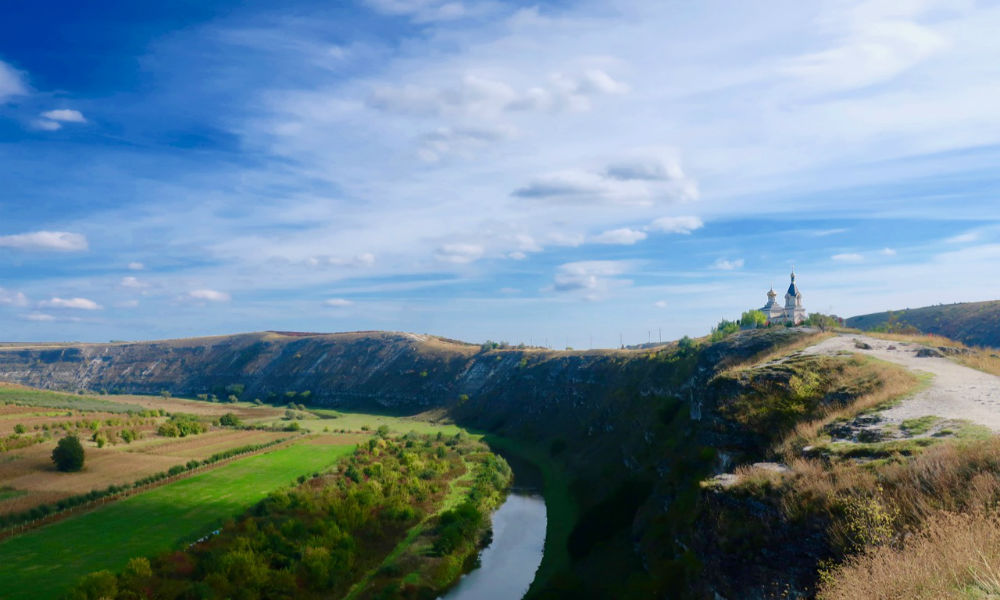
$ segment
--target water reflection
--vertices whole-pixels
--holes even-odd
[[[520,600],[528,590],[542,559],[546,527],[546,510],[543,498],[535,493],[515,490],[511,492],[506,501],[492,516],[493,540],[480,556],[480,567],[464,576],[456,586],[444,596],[444,600]]]

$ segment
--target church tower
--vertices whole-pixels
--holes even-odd
[[[806,314],[802,304],[802,296],[796,285],[795,280],[796,276],[793,269],[791,276],[791,283],[785,295],[785,305],[783,318],[785,322],[790,322],[795,325],[802,323],[806,319]]]

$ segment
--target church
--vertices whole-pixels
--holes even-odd
[[[783,307],[776,302],[777,295],[772,286],[767,295],[767,303],[760,310],[766,317],[769,324],[783,324],[790,323],[794,325],[800,325],[806,318],[806,312],[802,304],[802,296],[795,282],[796,276],[793,269],[791,276],[791,283],[785,295],[785,302]]]

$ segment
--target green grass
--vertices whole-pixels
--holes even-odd
[[[2,486],[0,489],[0,501],[16,498],[27,494],[29,492],[22,490],[18,490],[13,488],[9,486]]]
[[[541,470],[544,484],[543,495],[545,500],[547,524],[543,558],[527,596],[537,593],[552,576],[570,566],[568,546],[569,536],[579,517],[579,509],[570,492],[570,477],[553,459],[547,450],[530,444],[490,434],[486,434],[483,439],[492,448],[520,458],[533,464]]]
[[[294,483],[297,476],[324,470],[352,452],[353,446],[296,445],[267,453],[246,458],[105,506],[91,512],[67,519],[4,541],[0,543],[0,593],[4,600],[58,598],[83,575],[98,570],[120,570],[131,557],[154,555],[193,541],[254,504],[274,489]]]
[[[925,416],[917,418],[904,420],[899,427],[908,435],[912,436],[925,434],[937,423],[941,420],[938,416]]]
[[[96,411],[118,413],[133,411],[139,412],[144,410],[141,406],[111,401],[93,395],[80,395],[58,392],[0,385],[0,404],[12,404],[48,408],[63,408],[84,411]]]
[[[327,428],[331,431],[337,431],[344,429],[351,431],[361,431],[364,426],[373,432],[383,425],[387,426],[391,432],[403,434],[413,431],[420,434],[434,434],[440,431],[446,435],[453,435],[466,430],[452,424],[438,424],[413,418],[346,412],[328,409],[309,408],[308,412],[315,414],[322,418],[296,420],[304,430],[320,432]],[[290,421],[278,420],[279,426]],[[275,420],[264,419],[263,422],[270,422]]]

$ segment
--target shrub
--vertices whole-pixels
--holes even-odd
[[[52,453],[52,460],[58,470],[66,472],[72,472],[79,471],[83,468],[85,456],[84,450],[79,440],[74,434],[61,439]]]
[[[22,434],[26,433],[26,429],[24,425],[22,424],[16,424],[14,427],[14,433],[18,434]]]

